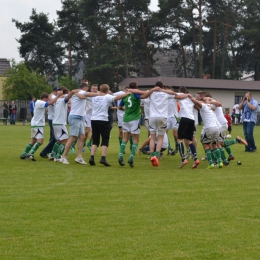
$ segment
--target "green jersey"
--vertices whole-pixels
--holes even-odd
[[[140,96],[142,95],[136,94],[131,94],[122,99],[120,106],[125,106],[125,113],[123,118],[123,122],[128,122],[140,119]]]

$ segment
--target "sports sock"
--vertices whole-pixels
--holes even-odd
[[[87,146],[92,146],[92,140],[91,138],[87,144]]]
[[[212,157],[213,163],[217,163],[217,157],[215,153],[215,150],[211,150]]]
[[[226,159],[224,148],[222,147],[223,148],[219,148],[222,160],[225,161]]]
[[[119,137],[119,139],[118,137],[119,142],[120,147],[123,139]]]
[[[231,146],[226,146],[228,147],[224,147],[229,156],[232,157],[233,156],[232,151],[230,147]]]
[[[125,152],[126,142],[122,141],[120,147],[119,158],[123,158],[124,150]]]
[[[179,146],[179,151],[182,161],[183,162],[186,158],[184,152],[184,147],[183,142],[181,142],[177,145]]]
[[[22,152],[22,156],[26,156],[31,149],[32,148],[32,144],[28,143],[23,153]]]
[[[238,143],[237,139],[225,139],[224,142],[224,147],[225,147]]]
[[[31,149],[29,153],[29,154],[33,155],[37,150],[40,146],[41,144],[38,142],[36,142]]]
[[[218,148],[216,148],[213,150],[213,154],[214,153],[217,160],[217,162],[218,164],[222,162],[220,151]]]
[[[205,150],[205,154],[208,160],[209,165],[213,164],[212,155],[212,154],[211,150],[207,149]]]
[[[193,158],[195,162],[198,158],[197,159],[197,154],[196,149],[193,143],[191,143],[190,145],[189,143],[190,150],[193,155]]]
[[[63,143],[59,144],[59,148],[57,152],[56,153],[56,159],[62,158],[61,157],[61,156],[63,153],[65,149],[65,144],[61,144]]]
[[[134,161],[132,160],[134,159],[138,144],[137,143],[133,143],[131,152],[130,159],[130,160]]]
[[[61,143],[59,143],[56,141],[53,147],[51,154],[52,157],[55,157],[57,152],[58,152],[60,144]]]
[[[156,157],[159,158],[160,152],[158,151],[156,151],[155,154]]]
[[[150,157],[153,157],[155,154],[155,152],[151,152],[150,155]]]

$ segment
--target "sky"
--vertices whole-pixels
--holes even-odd
[[[56,10],[61,10],[61,0],[1,0],[0,17],[1,24],[0,29],[0,58],[5,58],[9,60],[13,59],[17,62],[22,60],[19,55],[18,48],[18,44],[16,40],[20,38],[20,32],[12,21],[13,18],[18,21],[23,23],[28,22],[33,8],[37,10],[35,11],[38,13],[42,12],[49,15],[49,22],[57,19]],[[150,9],[154,11],[158,10],[158,0],[151,0]]]

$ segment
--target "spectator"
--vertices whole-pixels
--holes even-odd
[[[8,115],[9,115],[8,110],[9,112],[8,107],[8,103],[9,102],[5,101],[3,107],[4,109],[3,110],[4,124],[7,125]]]
[[[255,144],[254,135],[253,137],[254,128],[257,118],[257,114],[258,102],[254,99],[252,98],[252,94],[249,92],[247,92],[244,97],[241,101],[239,105],[239,110],[243,109],[242,110],[242,118],[244,134],[246,140],[248,144],[245,148],[245,152],[255,152],[257,148]]]
[[[240,117],[240,113],[239,104],[235,104],[233,107],[234,117],[234,121],[235,125],[239,124]]]
[[[229,113],[229,109],[227,108],[226,107],[224,117],[226,118],[228,126],[228,133],[231,134],[232,128],[232,118],[230,114]]]
[[[9,106],[10,122],[11,126],[12,124],[15,125],[16,117],[17,107],[14,101],[13,100]]]

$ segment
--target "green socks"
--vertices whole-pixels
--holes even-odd
[[[213,164],[212,155],[211,150],[207,149],[206,151],[205,149],[205,154],[208,160],[209,165]]]
[[[134,143],[133,143],[130,157],[131,158],[129,158],[132,162],[133,160],[134,159],[138,144]]]
[[[41,144],[38,142],[36,142],[31,149],[29,153],[29,154],[33,155],[37,150],[40,146]]]
[[[32,144],[29,143],[29,145],[28,143],[23,153],[22,152],[22,156],[26,156],[28,154],[32,147]]]
[[[53,157],[55,157],[57,152],[58,152],[58,151],[60,144],[61,143],[56,142],[55,143],[52,150],[51,155]]]
[[[124,150],[125,152],[126,142],[122,141],[120,147],[119,158],[123,158]]]
[[[59,147],[56,153],[56,154],[55,158],[58,159],[60,159],[62,154],[63,154],[63,153],[65,149],[65,144],[61,144],[63,143],[59,144]]]
[[[225,147],[238,143],[237,139],[225,139],[224,142],[224,147]]]
[[[217,160],[217,163],[222,163],[221,154],[219,149],[217,148],[216,147],[213,151],[213,153]]]

